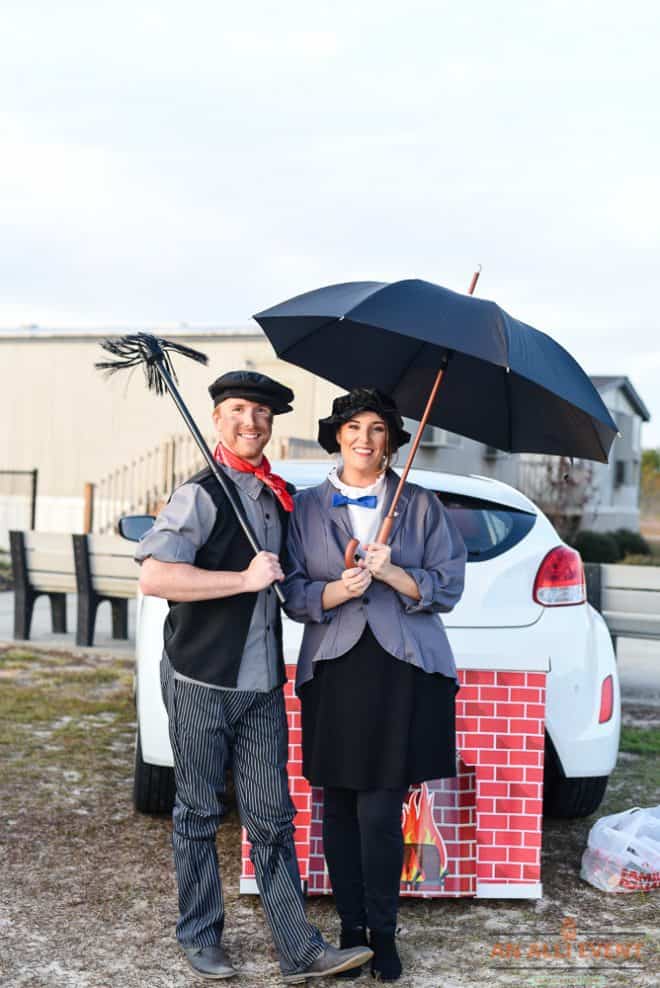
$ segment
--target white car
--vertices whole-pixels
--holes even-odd
[[[549,521],[529,499],[512,487],[488,478],[412,470],[408,479],[437,493],[460,529],[469,550],[464,595],[453,611],[442,616],[458,665],[461,654],[513,658],[541,654],[551,656],[547,685],[544,813],[549,816],[576,817],[589,815],[599,807],[617,758],[620,728],[620,695],[614,651],[605,621],[586,601],[583,565],[577,552],[564,544]],[[172,756],[158,676],[163,644],[162,631],[168,605],[163,599],[139,596],[137,613],[136,674],[137,733],[134,800],[137,810],[149,813],[170,811],[174,795]],[[327,474],[328,461],[287,461],[274,464],[274,470],[300,489],[320,483]],[[285,662],[295,664],[304,626],[283,616]],[[139,529],[140,518],[124,519],[120,530],[128,537],[132,521],[133,538]]]

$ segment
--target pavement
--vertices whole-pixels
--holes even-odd
[[[80,651],[75,642],[76,614],[76,594],[67,594],[67,634],[54,634],[52,628],[49,599],[45,596],[39,597],[35,603],[32,622],[30,643],[42,647],[46,646],[61,650],[66,649]],[[93,648],[81,650],[102,653],[112,652],[121,655],[132,655],[135,647],[135,601],[129,601],[129,639],[125,641],[112,638],[111,627],[111,609],[109,601],[102,603],[97,612],[96,629]],[[0,643],[16,643],[13,636],[14,595],[12,591],[0,592]]]
[[[660,706],[660,641],[650,641],[620,638],[617,643],[617,660],[622,696],[625,701],[651,706]],[[67,595],[67,634],[54,634],[51,627],[49,602],[45,596],[38,599],[35,604],[31,633],[31,642],[35,645],[64,649],[79,650],[75,644],[76,595]],[[97,615],[97,627],[92,652],[112,652],[120,655],[133,653],[135,644],[135,601],[129,601],[129,640],[123,641],[112,638],[110,604],[106,602],[100,605]],[[0,642],[13,643],[13,592],[0,592]]]
[[[660,641],[619,638],[617,642],[617,662],[622,695],[624,701],[645,706],[660,707]]]

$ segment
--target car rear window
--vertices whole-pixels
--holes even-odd
[[[494,503],[461,495],[441,493],[438,496],[461,532],[467,548],[469,562],[479,562],[497,557],[519,543],[531,530],[536,520],[536,514]]]

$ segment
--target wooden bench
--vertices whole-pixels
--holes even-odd
[[[93,645],[97,609],[102,602],[109,601],[112,612],[112,636],[119,639],[128,639],[128,601],[135,597],[139,575],[139,566],[133,559],[135,545],[118,536],[82,535],[11,531],[10,542],[15,586],[14,635],[15,639],[29,639],[34,603],[40,595],[47,594],[50,600],[53,632],[66,633],[66,593],[77,593],[77,614],[76,645],[87,646]]]
[[[10,547],[15,590],[14,603],[14,638],[29,640],[35,600],[42,595],[47,595],[50,601],[53,632],[66,633],[66,592],[76,593],[77,588],[72,541],[69,534],[43,533],[31,531],[10,531]]]
[[[609,629],[615,646],[618,637],[628,637],[644,639],[660,639],[660,567],[610,564],[585,564],[589,602],[601,613]]]
[[[78,608],[76,644],[90,647],[93,643],[97,609],[102,602],[109,601],[112,609],[112,638],[128,639],[128,600],[135,598],[139,576],[139,566],[133,559],[135,545],[119,536],[89,535],[72,535],[77,584]]]

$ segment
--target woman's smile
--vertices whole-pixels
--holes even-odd
[[[358,413],[337,430],[337,440],[343,460],[343,478],[346,483],[354,483],[358,486],[363,486],[375,480],[382,469],[385,462],[388,430],[386,422],[376,413],[371,411],[364,411]],[[352,471],[357,475],[352,478]]]

